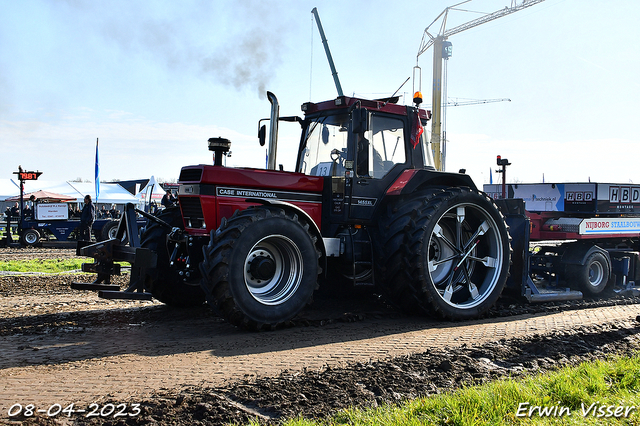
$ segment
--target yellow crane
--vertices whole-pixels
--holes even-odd
[[[446,29],[446,24],[449,11],[454,10],[461,5],[472,1],[467,0],[446,8],[424,31],[416,59],[416,64],[414,68],[414,92],[421,91],[421,72],[418,62],[419,56],[433,46],[433,76],[432,99],[432,127],[431,138],[435,165],[438,170],[444,170],[444,140],[442,140],[442,99],[443,61],[451,56],[452,44],[446,40],[453,35],[540,3],[545,0],[524,0],[518,5],[516,0],[511,0],[511,5],[492,13],[488,13],[482,16],[450,29]],[[430,34],[431,27],[441,19],[441,23],[437,35]],[[418,83],[418,88],[415,87],[416,79]]]

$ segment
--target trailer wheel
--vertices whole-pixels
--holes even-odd
[[[317,239],[309,233],[309,226],[295,214],[273,206],[257,206],[238,212],[223,222],[218,230],[212,233],[211,242],[204,249],[204,260],[201,265],[202,283],[209,304],[219,311],[225,319],[236,326],[252,330],[273,329],[292,318],[310,302],[317,285],[320,268],[318,262],[320,254],[315,245]]]
[[[464,319],[475,318],[486,312],[498,299],[505,285],[510,265],[511,248],[507,228],[503,217],[490,199],[479,192],[464,188],[452,188],[429,194],[417,194],[407,200],[401,201],[383,221],[382,233],[385,248],[383,291],[393,304],[409,311],[419,311],[450,319]]]
[[[23,231],[20,237],[22,244],[26,246],[32,247],[38,244],[40,240],[41,236],[39,232],[37,230],[33,229],[28,229]]]
[[[150,221],[141,237],[141,247],[153,250],[157,255],[157,267],[155,273],[147,275],[145,279],[145,289],[151,293],[156,299],[170,306],[183,307],[197,306],[204,304],[205,298],[199,283],[199,277],[185,281],[179,269],[170,265],[170,254],[167,245],[167,236],[170,231],[154,221]],[[174,227],[183,228],[181,213],[179,207],[172,207],[161,210],[157,217]]]
[[[115,220],[114,220],[105,224],[101,230],[101,239],[103,240],[107,240],[112,239],[116,237],[117,231],[119,225],[119,221]]]
[[[610,268],[606,258],[602,253],[594,252],[586,258],[585,265],[575,264],[567,265],[567,278],[577,283],[580,289],[589,295],[596,295],[602,293],[605,289],[608,283],[610,276]]]

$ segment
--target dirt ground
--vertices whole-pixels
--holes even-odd
[[[567,328],[548,333],[543,330],[517,338],[506,336],[482,344],[442,345],[425,352],[416,352],[397,357],[382,357],[311,368],[293,366],[271,376],[253,375],[220,382],[216,386],[193,384],[158,389],[129,401],[106,396],[101,405],[140,404],[140,414],[134,417],[113,419],[73,417],[66,424],[112,424],[213,425],[231,423],[245,424],[250,420],[257,420],[265,424],[278,424],[284,419],[301,417],[321,419],[347,407],[374,407],[453,390],[465,384],[480,383],[506,376],[519,377],[614,354],[631,354],[640,347],[640,325],[634,316]],[[131,328],[142,326],[148,334],[174,327],[214,323],[223,333],[236,336],[240,333],[225,324],[207,307],[193,311],[169,310],[157,303],[116,302],[81,296],[68,288],[69,281],[79,278],[67,275],[0,276],[0,338],[11,347],[21,341],[38,342],[45,338],[64,342],[70,335],[77,339],[96,334],[125,333]],[[335,334],[332,341],[356,339],[344,336],[354,331],[352,323],[359,323],[363,332],[357,339],[367,339],[408,319],[390,308],[374,295],[365,296],[351,293],[341,297],[340,303],[320,297],[315,306],[291,324],[293,330],[304,328],[312,333]],[[0,249],[0,259],[74,257],[73,251],[45,249],[18,250]],[[0,413],[0,423],[60,424],[61,418],[52,419],[40,413],[33,417],[16,416],[9,419],[6,413]],[[16,359],[0,360],[0,372],[34,368],[33,363]],[[257,342],[301,334],[275,332],[253,334]],[[46,350],[25,343],[15,353],[32,352],[37,357]],[[77,360],[65,357],[35,363],[57,366]],[[83,362],[104,359],[104,353],[81,354]],[[272,342],[274,351],[296,342]],[[508,315],[511,304],[495,311]],[[424,327],[435,327],[440,325],[426,320]],[[268,352],[263,350],[256,353],[268,360]],[[251,342],[251,335],[245,333],[242,341]],[[117,283],[125,286],[127,277],[121,277]]]

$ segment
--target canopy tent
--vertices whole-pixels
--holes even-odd
[[[69,182],[69,185],[79,194],[78,202],[84,202],[84,195],[91,195],[94,204],[122,204],[131,203],[136,204],[138,203],[138,199],[117,183],[100,183],[100,191],[98,200],[95,200],[95,187],[94,183],[85,183]]]
[[[142,188],[136,196],[140,202],[145,203],[148,201],[155,201],[159,204],[165,194],[165,190],[161,186],[156,180],[154,176],[152,176],[146,186]],[[149,192],[150,194],[150,200],[147,199]]]
[[[24,199],[27,200],[33,195],[37,201],[75,201],[77,197],[72,197],[62,194],[55,193],[49,191],[40,190],[30,193],[24,194]],[[6,199],[5,201],[19,201],[21,196],[17,195]]]
[[[32,181],[26,181],[24,185],[24,193],[27,194],[41,190],[58,194],[67,197],[69,201],[83,202],[85,195],[90,194],[93,199],[95,192],[95,188],[93,183],[84,183],[57,181],[36,180]],[[101,183],[101,187],[100,196],[98,202],[106,204],[121,204],[132,203],[137,204],[138,200],[129,192],[116,183]],[[8,198],[19,196],[20,192],[19,183],[11,179],[0,180],[0,201],[4,201]],[[25,196],[25,200],[28,200],[28,196]]]
[[[43,190],[65,195],[73,198],[74,201],[81,197],[80,202],[85,197],[72,187],[68,182],[62,181],[36,180],[32,181],[25,181],[24,186],[24,192],[27,193]]]
[[[0,179],[0,201],[19,194],[19,186],[11,179]]]

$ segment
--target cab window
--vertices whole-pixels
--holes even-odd
[[[399,119],[372,114],[369,130],[362,135],[356,135],[357,141],[357,164],[356,171],[357,175],[362,177],[383,178],[391,169],[395,164],[406,163],[406,157],[404,137],[404,128],[403,121]]]
[[[322,117],[313,122],[309,123],[308,132],[305,136],[306,142],[298,160],[299,168],[299,172],[309,175],[318,176],[335,176],[344,174],[344,170],[347,147],[347,142],[349,134],[348,129],[348,117],[345,113],[344,115]]]

